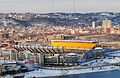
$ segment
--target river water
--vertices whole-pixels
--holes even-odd
[[[120,70],[113,70],[111,71],[103,72],[89,73],[76,75],[63,76],[53,77],[46,77],[49,78],[120,78]]]

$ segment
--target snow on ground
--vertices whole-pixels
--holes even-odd
[[[0,78],[15,78],[13,76],[9,75],[2,77],[0,75]]]
[[[105,66],[107,67],[103,67],[101,70],[100,67],[96,68],[95,67],[92,71],[92,68],[83,69],[79,69],[67,70],[53,70],[41,69],[34,71],[26,73],[26,74],[24,78],[38,77],[46,77],[59,76],[65,75],[78,74],[87,73],[98,72],[107,71],[114,70],[118,70],[120,67],[118,66]]]

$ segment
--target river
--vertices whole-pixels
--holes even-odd
[[[51,77],[46,77],[49,78],[120,78],[120,70],[114,70],[110,71],[101,72],[91,73],[81,74],[75,75],[71,75],[65,76]]]

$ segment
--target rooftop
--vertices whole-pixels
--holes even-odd
[[[97,41],[93,41],[81,40],[51,40],[51,42],[92,42],[92,43]]]

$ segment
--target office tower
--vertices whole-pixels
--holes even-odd
[[[104,21],[103,19],[102,26],[104,30],[104,33],[111,33],[111,28],[112,24],[111,20],[105,19]]]
[[[95,29],[96,25],[96,23],[94,22],[92,22],[92,28]]]

